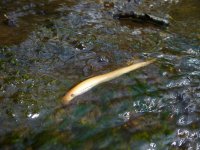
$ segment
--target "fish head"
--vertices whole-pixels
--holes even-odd
[[[66,93],[62,99],[63,104],[68,104],[76,95],[71,91],[70,91]]]

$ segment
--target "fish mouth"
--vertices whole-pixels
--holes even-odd
[[[68,94],[66,95],[62,98],[62,103],[65,105],[69,103],[73,98],[74,97],[70,97]]]

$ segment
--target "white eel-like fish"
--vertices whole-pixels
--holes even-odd
[[[138,62],[140,63],[133,64],[129,66],[121,68],[105,74],[100,75],[93,77],[92,77],[81,82],[72,88],[67,92],[63,98],[63,104],[68,104],[71,100],[77,96],[78,96],[88,91],[92,88],[102,83],[109,81],[118,77],[131,71],[135,70],[139,68],[144,67],[154,62],[155,62],[156,59],[153,59],[148,61],[142,62]]]

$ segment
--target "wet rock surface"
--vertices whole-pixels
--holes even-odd
[[[0,23],[2,33],[0,37],[1,39],[0,53],[0,149],[88,149],[198,149],[200,144],[199,112],[200,90],[200,54],[199,29],[200,23],[198,6],[200,4],[198,0],[186,1],[133,1],[92,1],[88,0],[74,2],[70,1],[30,2],[2,1],[1,10],[7,17],[0,16],[5,22]],[[157,57],[157,62],[147,67],[123,76],[115,80],[105,83],[78,97],[68,106],[60,110],[61,98],[70,87],[86,78],[108,72],[126,65],[131,62],[136,62]],[[162,28],[129,20],[113,20],[113,13],[132,10],[143,13],[147,13],[162,18],[170,16],[170,27]],[[18,34],[14,35],[21,40],[17,42],[8,36],[11,31],[16,33],[26,26],[31,26],[35,28],[27,28],[26,36],[22,38]],[[35,16],[32,22],[24,18]],[[20,8],[14,11],[14,6]],[[38,22],[48,19],[42,23]]]

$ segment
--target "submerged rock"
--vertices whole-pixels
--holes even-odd
[[[163,26],[167,26],[169,25],[169,21],[165,19],[154,16],[149,14],[143,13],[138,13],[136,12],[132,11],[128,13],[124,12],[126,13],[122,13],[114,14],[113,18],[116,19],[131,19],[131,20],[143,23],[144,22],[151,23],[157,25]]]

